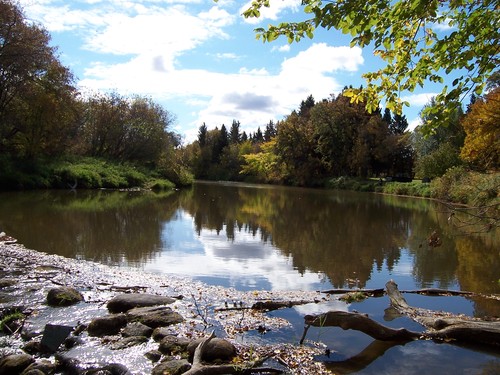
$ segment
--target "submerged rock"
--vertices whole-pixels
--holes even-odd
[[[155,306],[162,305],[166,305],[175,302],[174,298],[163,296],[150,294],[140,293],[138,294],[122,294],[115,297],[108,302],[107,305],[108,310],[112,313],[126,312],[134,308],[141,307]]]
[[[113,350],[119,350],[123,349],[144,343],[148,342],[149,338],[144,336],[131,336],[133,337],[128,337],[118,340],[119,341],[113,343],[110,348]]]
[[[47,295],[47,302],[49,306],[56,307],[61,307],[70,306],[84,300],[83,295],[74,288],[66,287],[60,287],[56,288],[50,289]]]
[[[170,308],[165,306],[155,306],[153,307],[141,307],[132,309],[127,312],[127,316],[128,320],[132,322],[137,321],[143,324],[152,328],[158,328],[156,327],[166,326],[183,322],[184,318],[178,313],[174,311]]]
[[[88,332],[90,336],[95,336],[99,337],[109,335],[114,335],[119,333],[122,328],[126,326],[127,322],[127,317],[123,314],[114,314],[93,319],[88,326]]]

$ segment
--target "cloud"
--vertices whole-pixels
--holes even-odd
[[[259,95],[252,93],[248,93],[240,94],[236,92],[231,92],[223,96],[223,100],[230,105],[234,105],[235,109],[240,110],[262,111],[267,112],[271,109],[276,105],[276,101],[270,96],[263,95]]]
[[[286,45],[278,46],[273,46],[271,50],[272,52],[276,51],[281,52],[289,52],[290,50],[290,45],[288,44],[284,44]]]
[[[262,7],[260,10],[260,18],[248,18],[244,21],[251,24],[256,24],[268,19],[273,20],[277,20],[285,11],[297,12],[301,5],[301,0],[283,0],[279,1],[271,1],[269,7]],[[240,13],[243,14],[251,6],[252,2],[250,1],[240,8]]]
[[[439,93],[429,92],[428,93],[424,93],[408,95],[402,97],[401,99],[404,101],[408,101],[410,104],[410,106],[423,106],[429,103],[433,97],[437,96],[438,94]]]

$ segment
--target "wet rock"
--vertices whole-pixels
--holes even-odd
[[[82,369],[80,367],[80,361],[74,358],[69,357],[63,354],[57,353],[55,354],[56,364],[56,372],[58,373],[62,372],[68,374],[78,374],[82,373]]]
[[[19,374],[23,372],[29,365],[35,361],[31,355],[25,354],[16,354],[7,356],[0,361],[0,374],[10,375]]]
[[[134,322],[127,324],[127,326],[123,329],[122,334],[122,336],[127,337],[140,336],[151,337],[153,330],[153,329],[139,322]]]
[[[133,337],[128,337],[121,339],[116,342],[112,344],[110,348],[113,350],[119,350],[127,348],[144,343],[146,343],[149,339],[148,337],[142,336],[131,336]]]
[[[144,355],[147,359],[151,360],[153,363],[157,362],[161,359],[162,355],[162,353],[158,350],[153,350],[148,352],[147,351]]]
[[[172,335],[172,332],[171,328],[163,327],[158,327],[154,329],[152,335],[153,340],[157,342],[161,341],[165,336]]]
[[[122,328],[126,326],[127,322],[127,317],[123,314],[114,314],[96,318],[92,320],[87,329],[90,336],[95,336],[99,337],[109,335],[114,335],[119,333]]]
[[[57,288],[50,289],[47,295],[47,301],[48,305],[55,307],[59,307],[68,306],[75,304],[84,300],[83,295],[74,288],[66,287],[59,287]]]
[[[134,308],[141,307],[145,307],[162,305],[166,305],[175,302],[175,299],[170,297],[156,295],[140,293],[141,294],[122,294],[115,297],[108,302],[107,307],[111,313],[115,313],[126,312]]]
[[[186,359],[176,360],[166,361],[161,363],[154,367],[152,371],[152,375],[164,375],[162,374],[178,375],[182,374],[190,369],[191,367],[190,363]]]
[[[209,362],[212,362],[216,360],[227,361],[231,360],[232,358],[236,356],[236,349],[233,344],[226,340],[219,338],[213,338],[205,347],[203,353],[202,360]],[[192,358],[197,347],[203,339],[196,339],[189,344],[187,349],[191,358]]]
[[[47,360],[41,360],[33,363],[28,366],[21,374],[22,375],[37,375],[41,374],[45,375],[50,374],[54,374],[56,370],[56,368],[55,364]]]
[[[23,349],[26,353],[34,355],[34,354],[38,354],[42,352],[41,343],[40,341],[35,340],[31,340],[24,345]]]
[[[10,279],[0,279],[0,288],[4,288],[12,286],[16,284],[17,282],[16,280]]]
[[[41,343],[42,348],[49,352],[54,353],[59,347],[66,339],[73,329],[73,327],[69,326],[48,324],[45,327]]]
[[[102,369],[106,371],[110,372],[111,375],[132,375],[132,374],[128,369],[127,367],[121,364],[113,363],[114,364],[109,364],[103,367]]]
[[[74,335],[70,335],[69,338],[68,336],[64,342],[64,346],[66,349],[70,349],[74,347],[83,343],[83,340],[79,337]]]
[[[160,342],[159,347],[159,351],[164,354],[170,355],[182,353],[187,351],[188,346],[191,341],[185,338],[181,338],[173,335],[166,335]]]
[[[153,307],[141,307],[132,309],[127,312],[127,317],[130,322],[137,321],[152,328],[156,328],[162,326],[166,326],[183,322],[184,318],[178,313],[174,311],[170,308],[165,306],[157,306]]]

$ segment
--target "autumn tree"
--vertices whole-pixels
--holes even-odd
[[[462,123],[466,134],[464,145],[461,151],[461,157],[466,161],[483,170],[498,170],[500,166],[500,87],[497,87],[482,98],[478,100],[471,106],[471,110],[465,117]]]
[[[389,110],[401,115],[403,106],[409,104],[402,101],[400,94],[413,91],[429,82],[444,84],[443,72],[447,75],[455,73],[453,82],[442,86],[442,90],[436,97],[437,106],[425,108],[443,120],[453,114],[461,100],[471,92],[481,94],[487,79],[500,65],[500,20],[497,0],[467,0],[463,1],[413,0],[392,1],[388,0],[353,0],[337,1],[303,0],[301,3],[305,18],[256,29],[257,38],[270,42],[283,35],[289,42],[300,41],[303,37],[313,38],[317,28],[335,29],[351,36],[351,47],[369,47],[386,64],[381,69],[363,74],[367,83],[362,89],[350,89],[347,93],[353,102],[363,102],[369,112],[377,111],[383,98]],[[273,0],[253,0],[243,15],[247,17],[260,17],[262,7],[272,7]],[[435,124],[425,123],[423,129],[428,133],[434,129]],[[444,26],[447,31],[440,31],[439,26]]]

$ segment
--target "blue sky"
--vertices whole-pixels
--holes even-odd
[[[265,9],[259,20],[246,20],[241,14],[250,2],[199,0],[71,0],[20,0],[28,19],[40,23],[49,31],[62,63],[71,69],[82,92],[115,91],[126,96],[136,94],[150,97],[177,117],[172,129],[181,134],[186,142],[194,141],[200,124],[205,123],[209,129],[225,124],[228,128],[234,119],[240,121],[242,130],[253,133],[259,125],[262,130],[270,120],[278,121],[295,109],[311,94],[318,101],[338,93],[346,85],[358,86],[363,84],[362,73],[372,70],[380,64],[369,49],[349,48],[349,38],[334,30],[318,30],[313,40],[308,39],[291,45],[283,38],[268,44],[255,39],[254,28],[286,20],[297,19],[304,16],[300,6],[300,0],[273,0],[270,9]],[[404,111],[412,128],[418,124],[418,112],[440,88],[430,86],[423,90],[404,97],[412,105]]]

